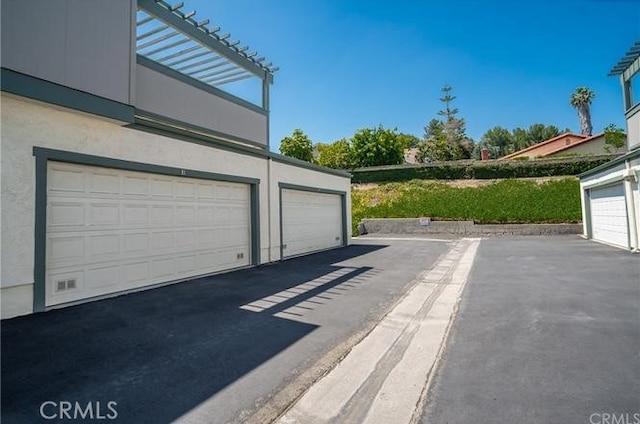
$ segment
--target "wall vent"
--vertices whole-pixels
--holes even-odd
[[[238,253],[237,255],[237,259],[242,259],[244,258],[244,254],[242,253]]]
[[[55,283],[55,291],[57,292],[61,292],[76,289],[77,287],[77,283],[76,279],[69,279],[65,280],[57,280]]]

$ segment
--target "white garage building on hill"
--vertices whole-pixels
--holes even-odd
[[[269,90],[276,68],[208,23],[163,0],[3,0],[2,7],[1,285],[2,318],[37,312],[120,293],[347,245],[350,239],[350,175],[288,158],[269,152]]]
[[[640,176],[640,41],[638,41],[611,71],[610,76],[619,76],[622,85],[627,131],[627,143],[628,153],[608,163],[580,175],[584,230],[585,237],[604,243],[636,252],[640,251],[640,190],[639,186]]]

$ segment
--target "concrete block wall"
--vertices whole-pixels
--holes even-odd
[[[383,219],[363,219],[359,225],[360,234],[400,234],[423,235],[443,235],[476,236],[521,235],[547,235],[582,234],[582,224],[489,224],[479,225],[471,221],[433,221],[427,218],[385,218]]]

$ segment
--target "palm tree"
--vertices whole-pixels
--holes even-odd
[[[590,89],[586,87],[578,87],[574,93],[570,97],[570,102],[573,107],[577,109],[581,130],[581,134],[583,135],[592,136],[592,128],[590,112],[590,105],[596,94]]]

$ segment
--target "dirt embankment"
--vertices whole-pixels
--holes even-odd
[[[462,179],[460,180],[420,180],[427,182],[446,184],[452,187],[461,188],[486,186],[500,181],[499,179]],[[578,177],[564,176],[554,176],[550,177],[520,178],[517,180],[529,181],[533,181],[539,184],[549,181],[560,180],[570,178],[576,178]],[[365,183],[363,184],[352,184],[351,187],[357,190],[365,190],[377,187],[384,183]]]

